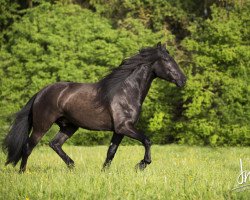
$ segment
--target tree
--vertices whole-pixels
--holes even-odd
[[[108,73],[110,69],[119,65],[123,59],[134,54],[142,47],[155,45],[159,40],[167,40],[162,32],[156,33],[144,28],[139,21],[133,20],[130,21],[130,32],[123,28],[115,30],[112,27],[109,20],[101,18],[99,15],[75,5],[52,5],[47,2],[32,9],[28,9],[19,22],[14,23],[6,34],[7,41],[4,44],[0,54],[1,55],[0,62],[2,76],[1,95],[1,113],[5,113],[2,119],[2,124],[7,124],[4,119],[11,120],[7,117],[19,110],[28,100],[32,96],[46,85],[59,81],[92,82],[98,81],[103,75]],[[93,143],[97,137],[107,138],[107,134],[101,133],[96,136],[89,137]]]
[[[249,121],[250,113],[250,89],[249,85],[250,65],[250,49],[248,44],[249,38],[249,31],[247,27],[247,12],[249,8],[238,10],[236,9],[230,12],[229,18],[226,10],[213,6],[212,9],[212,19],[208,19],[201,23],[195,23],[190,28],[191,36],[185,39],[183,44],[191,54],[194,62],[190,67],[188,84],[183,97],[184,104],[183,105],[184,110],[182,119],[186,120],[177,124],[176,128],[185,134],[178,134],[182,142],[218,145],[229,144],[234,145],[238,144],[249,145],[250,131]]]

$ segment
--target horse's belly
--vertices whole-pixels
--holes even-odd
[[[69,114],[68,112],[66,117],[76,125],[82,128],[88,129],[91,130],[112,130],[112,123],[110,115],[104,111],[102,112],[104,113],[100,113],[93,110],[79,109],[77,113],[72,112],[72,110]]]

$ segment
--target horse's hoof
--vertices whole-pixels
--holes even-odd
[[[103,166],[102,170],[100,171],[104,172],[110,169],[110,167],[111,163],[105,163]]]
[[[135,166],[135,170],[138,171],[138,170],[143,171],[147,166],[147,164],[143,161],[142,161]]]
[[[74,169],[75,165],[74,163],[71,163],[67,165],[70,170]]]
[[[25,169],[20,169],[19,172],[19,174],[21,174],[25,173]]]
[[[101,170],[101,172],[105,172],[109,170],[109,167],[103,167]]]

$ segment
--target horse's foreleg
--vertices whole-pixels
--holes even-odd
[[[74,161],[62,150],[62,146],[66,140],[72,136],[76,131],[78,128],[74,126],[68,126],[64,127],[61,127],[59,132],[57,134],[49,144],[49,145],[62,159],[67,165],[69,167],[74,167]]]
[[[117,133],[125,135],[133,139],[135,139],[141,142],[145,148],[145,154],[143,160],[142,160],[136,165],[136,169],[144,170],[145,169],[147,165],[151,163],[151,155],[150,150],[151,146],[151,142],[147,136],[146,136],[141,132],[140,132],[133,127],[134,126],[130,124],[122,125],[124,126],[119,126],[119,129],[115,131],[117,131]]]
[[[105,161],[103,165],[103,170],[104,170],[109,167],[114,157],[118,147],[122,140],[124,136],[122,135],[121,135],[114,133],[112,139],[111,138],[111,143],[107,152],[107,156]]]

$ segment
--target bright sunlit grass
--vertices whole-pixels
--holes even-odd
[[[121,146],[118,151],[110,169],[105,172],[101,172],[101,167],[106,155],[107,147],[103,146],[89,147],[78,147],[68,146],[64,147],[65,151],[70,155],[75,162],[76,166],[74,170],[69,170],[56,153],[46,146],[36,148],[32,154],[28,162],[27,171],[25,174],[18,174],[18,169],[11,166],[4,167],[5,155],[0,152],[0,198],[3,199],[75,199],[109,199],[249,199],[250,195],[250,189],[238,192],[231,189],[237,186],[237,181],[240,171],[239,159],[242,158],[244,170],[250,171],[250,148],[210,148],[171,145],[167,146],[152,146],[152,163],[145,171],[136,173],[134,167],[143,156],[145,150],[140,146]],[[250,184],[250,177],[247,182]]]

